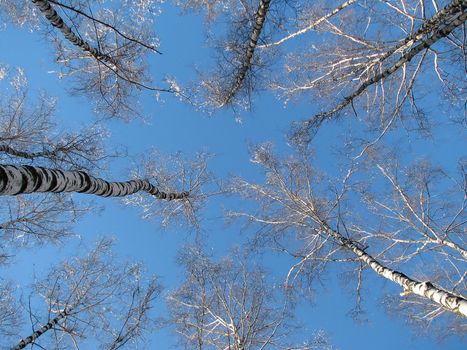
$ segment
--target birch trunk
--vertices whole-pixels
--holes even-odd
[[[58,315],[31,335],[26,338],[21,340],[16,346],[12,347],[12,350],[19,350],[24,348],[28,345],[31,344],[42,335],[46,332],[54,327],[61,320],[68,316],[71,310],[70,309],[66,309],[58,313]]]
[[[436,29],[439,28],[442,23],[446,23],[450,19],[452,19],[455,14],[462,12],[466,5],[466,0],[454,0],[443,9],[437,13],[431,18],[425,21],[419,29],[414,33],[405,38],[404,40],[387,51],[383,56],[379,58],[378,63],[383,61],[396,52],[404,50],[408,48],[416,42],[423,39],[424,36],[427,35]]]
[[[111,57],[107,55],[102,53],[98,48],[92,47],[89,43],[85,41],[75,34],[69,26],[65,24],[63,20],[53,8],[48,0],[31,0],[39,9],[51,24],[55,27],[59,29],[67,40],[89,53],[95,58],[115,65],[115,63]]]
[[[339,245],[352,251],[360,260],[366,264],[379,275],[400,285],[403,289],[402,295],[410,294],[412,293],[424,298],[426,298],[444,307],[444,308],[461,316],[467,317],[467,300],[462,296],[456,295],[435,286],[428,281],[422,282],[413,279],[398,271],[389,268],[383,265],[370,255],[368,254],[353,241],[344,237],[339,233],[332,229],[325,223],[321,223],[327,232]]]
[[[442,10],[442,14],[453,14],[450,19],[451,21],[443,27],[438,28],[445,23],[437,23],[438,27],[434,34],[401,56],[399,60],[391,66],[363,82],[352,94],[344,98],[341,103],[331,110],[317,115],[310,119],[304,122],[304,127],[307,129],[314,126],[318,126],[327,119],[331,118],[335,114],[350,104],[370,86],[386,78],[395,72],[405,64],[409,62],[419,53],[423,50],[429,48],[439,40],[449,35],[455,29],[461,26],[467,20],[467,12],[465,11],[467,6],[467,1],[463,0],[461,1],[457,0],[450,4],[446,8]],[[429,31],[425,25],[415,36],[411,36],[403,41],[402,47],[412,42],[416,39],[420,39]],[[383,55],[385,59],[399,49],[389,51],[389,54]],[[438,20],[429,20],[428,23],[435,24]]]
[[[0,195],[15,195],[38,192],[76,192],[90,194],[107,197],[115,197],[126,196],[141,191],[145,191],[159,199],[172,200],[178,200],[187,198],[190,194],[187,192],[178,193],[174,192],[164,192],[159,190],[147,180],[138,179],[122,182],[111,182],[98,178],[93,177],[82,171],[64,171],[57,169],[51,169],[40,167],[26,166],[0,165]]]
[[[251,61],[261,32],[265,21],[267,12],[270,4],[270,0],[261,0],[257,11],[255,16],[256,20],[255,23],[243,61],[242,66],[239,71],[235,78],[235,82],[229,91],[223,102],[221,106],[228,104],[238,91],[241,87],[245,78],[246,74],[251,67]]]

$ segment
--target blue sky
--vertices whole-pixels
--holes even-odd
[[[285,106],[268,93],[255,95],[253,111],[239,113],[242,123],[237,122],[232,111],[222,110],[212,117],[207,116],[169,95],[161,96],[164,102],[156,103],[150,93],[142,92],[141,98],[148,123],[136,120],[130,123],[111,121],[106,124],[112,134],[107,142],[110,148],[125,144],[130,156],[142,153],[154,147],[167,154],[181,151],[188,156],[204,150],[214,155],[210,165],[212,171],[221,178],[233,174],[261,182],[261,175],[249,160],[248,149],[250,144],[272,141],[279,153],[290,152],[284,134],[288,131],[291,121],[305,118],[313,114],[313,104],[307,101]],[[467,343],[458,337],[451,337],[440,343],[434,337],[417,335],[417,331],[405,325],[402,319],[387,316],[381,303],[381,290],[398,297],[399,289],[365,271],[366,291],[365,300],[368,322],[356,323],[347,314],[355,301],[351,293],[342,291],[342,282],[335,277],[340,270],[332,268],[324,278],[323,287],[317,286],[313,304],[304,300],[297,308],[298,319],[304,324],[302,333],[311,333],[321,328],[329,335],[331,343],[338,349],[362,349],[460,350],[467,348]],[[194,234],[182,227],[161,230],[156,220],[143,221],[137,208],[124,207],[115,199],[95,199],[96,203],[105,207],[102,213],[88,215],[76,225],[75,230],[88,247],[101,235],[111,235],[117,238],[116,251],[120,256],[144,262],[149,273],[158,274],[167,291],[180,281],[180,269],[174,263],[176,252],[186,242],[194,239]],[[74,127],[93,120],[92,110],[85,99],[68,95],[66,79],[60,80],[48,72],[55,69],[50,56],[51,49],[42,37],[37,34],[8,27],[0,32],[0,63],[24,68],[32,92],[42,89],[59,99],[57,115],[59,124],[65,128]],[[174,76],[185,82],[195,78],[193,67],[209,63],[212,53],[205,44],[202,16],[192,14],[180,16],[179,11],[166,2],[156,24],[157,32],[160,38],[162,55],[154,55],[150,60],[156,83],[167,75]],[[207,245],[218,256],[222,256],[228,247],[246,241],[246,235],[237,224],[227,225],[222,217],[225,207],[236,204],[234,199],[212,198],[202,216],[202,229],[208,238]],[[14,263],[1,273],[6,277],[18,276],[22,283],[29,281],[33,273],[41,273],[51,264],[78,250],[80,240],[72,239],[61,246],[36,248],[20,251]],[[460,137],[452,138],[442,134],[429,148],[422,146],[427,154],[433,154],[438,160],[454,166],[455,155],[441,157],[451,150],[461,153],[464,133],[460,132]],[[333,136],[342,131],[330,123],[329,128],[319,133],[315,142],[315,151],[321,167],[332,172],[335,164],[325,160],[331,148]],[[166,329],[148,338],[152,349],[176,348],[174,334]],[[107,173],[114,179],[127,179],[131,161],[129,157],[113,162]],[[267,256],[266,262],[272,277],[278,281],[289,266],[280,265],[284,260]],[[162,298],[155,311],[164,312]]]

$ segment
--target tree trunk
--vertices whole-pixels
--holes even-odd
[[[231,88],[226,96],[222,105],[227,105],[235,95],[242,85],[246,75],[251,66],[251,61],[261,32],[265,21],[267,12],[270,4],[270,0],[261,0],[257,11],[255,16],[256,18],[255,25],[253,29],[247,49],[244,57],[242,66],[236,76],[235,82]]]
[[[63,20],[52,7],[49,1],[45,0],[31,0],[39,9],[54,27],[58,28],[63,34],[66,39],[75,45],[79,47],[85,51],[90,53],[95,58],[115,65],[115,63],[111,57],[103,53],[98,49],[89,45],[89,44],[74,33],[70,27],[65,24]]]
[[[17,345],[12,348],[12,350],[19,350],[24,348],[28,345],[31,344],[42,335],[46,332],[51,329],[62,319],[63,319],[70,314],[71,309],[66,309],[58,313],[58,315],[31,335],[26,338],[21,340]]]
[[[187,192],[176,193],[168,192],[163,192],[158,189],[147,180],[136,179],[124,182],[109,182],[105,180],[93,177],[82,171],[64,171],[57,169],[49,169],[41,167],[4,165],[0,165],[0,195],[15,195],[38,192],[76,192],[90,194],[107,197],[113,197],[126,196],[141,191],[145,191],[159,199],[172,200],[186,199],[190,194]]]
[[[362,261],[377,273],[377,274],[402,286],[404,290],[401,294],[403,295],[412,293],[432,301],[442,306],[448,310],[464,317],[467,317],[467,300],[463,297],[449,292],[435,286],[428,281],[422,282],[417,281],[409,277],[402,273],[384,266],[361,248],[353,241],[344,237],[338,232],[330,228],[326,223],[322,223],[327,233],[341,246],[350,250]]]

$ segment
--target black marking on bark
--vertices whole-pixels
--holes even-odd
[[[56,317],[47,323],[38,330],[36,331],[31,335],[20,341],[16,346],[11,349],[13,350],[17,350],[24,349],[27,345],[31,344],[42,335],[46,332],[51,329],[62,319],[63,319],[69,315],[71,311],[71,309],[64,309],[64,310],[58,313]]]
[[[0,192],[1,194],[4,190],[5,191],[8,181],[8,176],[6,172],[3,167],[0,167]]]
[[[16,193],[19,194],[24,193],[25,189],[26,189],[28,184],[28,179],[29,181],[27,174],[25,174],[25,171],[21,171],[21,185],[20,190]]]
[[[57,177],[55,171],[55,169],[48,169],[48,171],[50,174],[51,178],[49,184],[49,186],[47,190],[49,192],[55,192],[55,190],[57,186],[58,180],[57,182]]]
[[[82,193],[85,192],[89,190],[91,186],[91,181],[90,176],[86,173],[82,171],[79,171],[79,175],[81,179],[81,181],[83,185],[81,189],[76,192]]]
[[[101,52],[96,48],[89,45],[89,43],[85,41],[74,33],[70,27],[64,23],[63,19],[62,19],[51,5],[48,0],[31,0],[39,9],[54,27],[58,28],[62,33],[66,39],[76,46],[80,47],[82,49],[87,52],[96,59],[111,63],[116,65],[115,61],[110,56],[105,54]],[[47,14],[50,10],[51,13]]]
[[[124,196],[135,193],[140,191],[144,191],[159,199],[171,200],[178,199],[182,200],[189,196],[189,192],[164,192],[160,191],[147,180],[133,180],[122,182],[110,182],[99,178],[95,178],[82,171],[64,171],[57,169],[50,169],[41,167],[2,165],[0,163],[0,195],[4,192],[15,195],[27,192],[29,193],[36,192],[75,192],[91,194],[107,197],[114,196]],[[20,188],[16,193],[11,193],[11,188],[9,191],[7,186],[12,186],[13,190]]]
[[[28,165],[24,167],[28,170],[27,171],[31,174],[31,176],[34,180],[34,184],[32,188],[31,192],[35,192],[41,187],[42,183],[42,178],[38,170],[36,170],[41,168],[37,168]]]

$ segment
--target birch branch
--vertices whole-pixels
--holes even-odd
[[[268,48],[273,46],[277,46],[289,40],[306,33],[314,29],[319,25],[342,10],[356,2],[358,0],[349,0],[339,6],[327,14],[311,23],[306,27],[302,29],[290,34],[275,42],[270,43],[258,46],[258,48]]]

